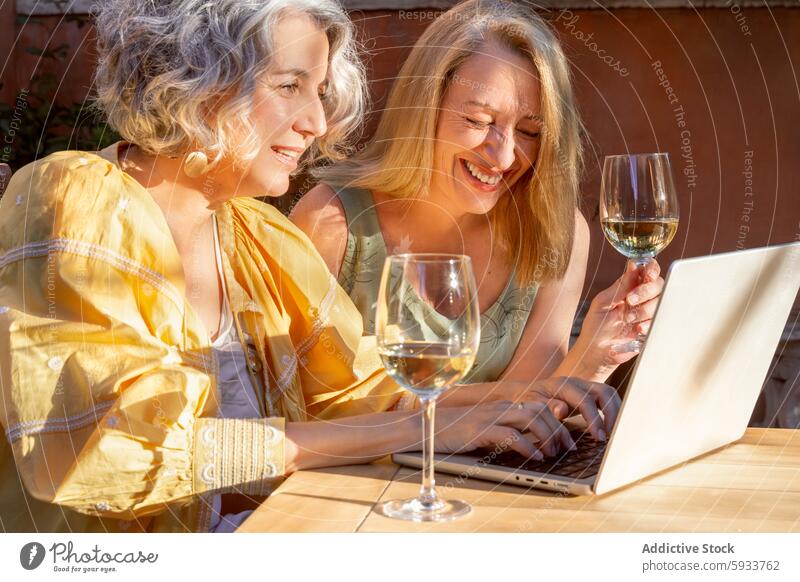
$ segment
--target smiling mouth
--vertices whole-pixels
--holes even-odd
[[[476,165],[464,159],[459,159],[460,163],[471,184],[477,188],[484,191],[493,191],[497,189],[503,180],[511,174],[511,170],[501,174],[490,174],[483,171]]]
[[[271,149],[279,160],[288,166],[292,167],[296,167],[298,165],[298,161],[302,153],[297,151],[283,148],[277,146],[273,146]]]

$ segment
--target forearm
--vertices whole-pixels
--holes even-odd
[[[464,384],[459,384],[452,387],[443,393],[438,399],[437,404],[450,407],[461,406],[468,406],[477,404],[487,401],[509,399],[501,382],[482,382],[484,383]]]
[[[418,411],[397,411],[353,416],[330,421],[296,422],[287,423],[285,449],[286,473],[322,467],[364,463],[378,459],[392,453],[419,449],[421,436],[421,417]]]

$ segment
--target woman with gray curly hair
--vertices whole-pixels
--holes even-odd
[[[406,406],[401,388],[388,379],[369,340],[362,338],[361,318],[306,237],[280,213],[252,197],[282,195],[299,164],[320,155],[337,158],[362,119],[364,77],[355,55],[352,23],[333,0],[107,0],[96,13],[99,62],[96,78],[98,104],[124,140],[100,152],[57,152],[18,171],[0,203],[0,390],[6,439],[0,445],[0,520],[5,531],[228,531],[234,529],[286,474],[299,469],[363,462],[419,446],[420,416]],[[523,454],[540,457],[570,440],[543,403],[534,401],[521,406],[505,402],[439,409],[437,451],[462,451],[504,442]],[[519,433],[528,429],[541,440],[537,447]]]

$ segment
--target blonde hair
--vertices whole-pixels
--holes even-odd
[[[340,159],[360,126],[366,104],[365,75],[356,50],[353,24],[336,0],[213,0],[105,0],[95,8],[98,60],[94,81],[97,94],[95,102],[105,115],[110,125],[125,139],[149,153],[178,156],[199,148],[216,161],[226,155],[239,162],[253,159],[261,147],[251,116],[257,83],[271,64],[271,31],[285,13],[308,15],[326,32],[330,44],[329,63],[329,89],[324,103],[328,132],[316,141],[306,161],[321,157]]]
[[[469,0],[441,15],[421,36],[398,74],[376,132],[367,146],[351,158],[314,171],[315,176],[336,186],[356,186],[403,198],[415,198],[425,192],[431,181],[434,145],[439,112],[445,92],[462,64],[489,43],[495,42],[530,59],[538,73],[541,89],[541,143],[535,166],[516,183],[510,196],[503,196],[489,214],[491,223],[503,243],[518,257],[517,274],[523,283],[563,278],[569,262],[575,229],[575,212],[578,203],[582,153],[581,138],[582,126],[575,102],[567,60],[553,32],[534,11],[521,5],[493,0]]]

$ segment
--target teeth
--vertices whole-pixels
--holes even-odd
[[[295,159],[299,157],[299,152],[291,150],[287,150],[279,147],[275,147],[274,150],[275,151],[279,153]]]
[[[494,176],[489,176],[481,172],[476,166],[465,160],[466,165],[470,173],[480,181],[489,185],[497,185],[502,177],[498,175]]]

